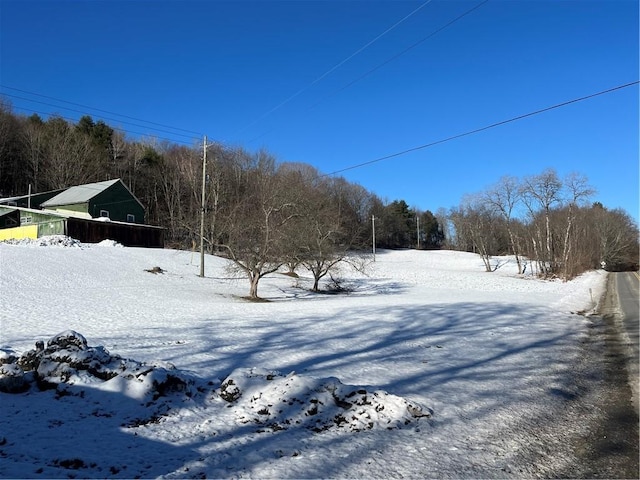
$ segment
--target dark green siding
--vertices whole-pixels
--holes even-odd
[[[108,211],[110,220],[126,222],[128,221],[127,215],[134,215],[135,219],[133,223],[144,223],[144,209],[121,182],[117,182],[111,187],[92,198],[89,203],[89,214],[95,218],[100,217],[101,210]]]

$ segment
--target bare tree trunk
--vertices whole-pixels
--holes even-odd
[[[586,177],[575,173],[567,176],[564,183],[571,196],[568,208],[567,221],[567,226],[564,239],[563,254],[563,260],[564,280],[570,279],[574,273],[572,269],[573,265],[570,265],[570,257],[572,250],[571,239],[571,235],[576,213],[575,211],[580,201],[589,197],[596,191],[588,185]]]
[[[572,227],[573,219],[573,206],[572,203],[569,207],[569,212],[567,216],[567,227],[565,231],[564,240],[562,262],[563,260],[563,278],[565,281],[569,279],[571,274],[570,271],[569,259],[571,250],[570,239],[570,235]]]
[[[544,245],[546,256],[544,260],[545,264],[545,275],[549,275],[557,270],[557,263],[555,258],[552,240],[552,232],[551,228],[550,211],[553,204],[561,202],[561,195],[562,183],[558,178],[557,173],[552,169],[548,169],[539,175],[531,177],[525,179],[522,189],[522,197],[532,216],[532,220],[535,222],[536,216],[533,207],[533,203],[537,203],[544,212],[545,222],[545,238]]]
[[[523,270],[523,266],[522,261],[520,257],[515,239],[513,232],[508,224],[507,228],[510,241],[511,245],[512,252],[515,258],[517,265],[519,275],[524,273]]]
[[[551,236],[550,220],[550,216],[549,209],[545,209],[545,227],[546,241],[547,265],[547,274],[554,272],[556,268],[552,245]]]
[[[523,268],[517,245],[512,227],[512,216],[514,208],[522,199],[522,189],[514,177],[503,176],[497,184],[484,195],[484,201],[491,208],[499,213],[505,221],[510,243],[510,247],[516,261],[518,269],[518,274],[523,274]]]
[[[533,254],[534,258],[532,262],[532,270],[534,265],[536,268],[536,272],[531,271],[533,272],[535,276],[537,271],[539,271],[539,263],[538,265],[539,260],[539,256],[537,252],[537,244],[534,236],[531,240],[532,244]]]
[[[26,147],[28,153],[27,156],[31,169],[34,192],[40,192],[41,184],[40,173],[43,160],[44,140],[44,133],[42,127],[30,124],[24,129],[24,139]]]
[[[255,299],[259,298],[258,297],[258,286],[260,278],[261,278],[259,273],[255,272],[251,272],[249,276],[250,276],[250,290],[249,294],[250,298]]]

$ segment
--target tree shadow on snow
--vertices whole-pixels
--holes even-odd
[[[576,330],[568,321],[566,327],[548,327],[531,319],[552,315],[549,309],[518,304],[461,302],[448,304],[353,308],[330,315],[278,315],[275,309],[268,321],[247,323],[231,318],[215,318],[190,327],[188,335],[199,339],[197,349],[190,345],[170,351],[165,359],[179,365],[183,363],[217,372],[221,378],[238,368],[260,367],[318,377],[334,376],[348,384],[369,386],[425,403],[434,409],[434,418],[428,422],[431,428],[445,427],[452,422],[476,424],[501,418],[496,412],[514,416],[534,399],[537,405],[564,401],[558,394],[571,376],[570,360],[577,345]],[[353,448],[349,435],[317,434],[302,428],[256,435],[256,425],[240,425],[226,436],[246,439],[241,442],[220,443],[204,461],[216,475],[227,476],[277,462],[285,462],[293,477],[340,476],[346,459],[317,454],[317,459],[304,461],[305,471],[296,470],[295,457],[300,455],[300,445],[308,444],[321,449],[324,443],[332,452]],[[181,338],[185,333],[162,325],[157,338]],[[192,458],[195,449],[207,445],[205,441],[177,451]],[[363,441],[373,452],[380,447],[378,436]],[[317,322],[324,322],[323,334],[318,336]],[[359,462],[367,453],[361,453],[349,461]],[[225,339],[225,332],[232,332],[233,340]],[[152,332],[145,332],[145,338],[153,338]],[[234,461],[241,455],[241,467]],[[186,359],[193,354],[199,361]]]
[[[144,434],[145,424],[157,421],[156,417],[150,417],[148,406],[119,392],[107,392],[83,386],[65,385],[65,389],[39,391],[34,385],[26,393],[14,394],[0,393],[0,403],[4,412],[0,417],[0,478],[155,478],[180,470],[187,460],[197,458],[198,453],[188,446],[182,446],[146,438]]]

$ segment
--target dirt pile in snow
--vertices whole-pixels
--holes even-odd
[[[69,385],[84,386],[94,386],[108,383],[112,386],[126,382],[130,384],[124,391],[129,392],[129,396],[141,398],[150,396],[153,400],[171,391],[187,391],[192,380],[182,376],[172,365],[150,365],[123,358],[117,355],[112,355],[102,346],[90,347],[83,335],[72,330],[67,330],[49,339],[45,345],[41,340],[36,343],[35,348],[19,356],[12,349],[0,349],[0,391],[7,393],[19,393],[29,390],[33,385],[41,390],[56,389],[61,392]]]
[[[49,235],[51,236],[46,236],[36,239],[22,239],[18,240],[14,239],[5,240],[3,243],[14,245],[40,247],[69,247],[82,248],[83,244],[79,240],[63,235]]]
[[[400,397],[395,396],[381,390],[370,392],[364,387],[344,385],[336,378],[316,378],[300,376],[293,372],[283,376],[280,372],[255,369],[237,369],[223,381],[219,391],[220,397],[235,406],[237,421],[243,424],[255,424],[259,431],[277,431],[301,426],[317,432],[335,428],[351,431],[359,431],[380,428],[393,429],[402,427],[422,417],[429,417],[431,412]]]
[[[84,244],[78,240],[64,235],[49,235],[34,239],[13,239],[3,240],[2,243],[13,245],[36,247],[63,247],[84,248],[92,246],[101,247],[123,248],[123,245],[114,240],[106,239],[94,244]]]
[[[137,418],[134,424],[138,425],[157,420],[159,416],[181,407],[187,402],[206,403],[205,399],[218,398],[229,409],[236,424],[255,427],[255,433],[274,432],[296,427],[318,432],[329,430],[352,432],[375,429],[397,429],[431,415],[431,410],[380,390],[370,391],[364,387],[345,385],[336,378],[315,378],[298,375],[293,372],[287,375],[259,368],[237,369],[223,380],[206,381],[187,374],[166,363],[143,363],[111,354],[102,346],[90,347],[83,335],[68,329],[45,342],[38,341],[34,349],[20,355],[10,349],[0,349],[0,392],[16,394],[56,389],[56,395],[84,395],[86,388],[118,393],[128,398],[138,401],[148,409],[147,414]]]

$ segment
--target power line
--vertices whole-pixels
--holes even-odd
[[[447,23],[403,50],[385,61],[344,86],[326,95],[309,108],[314,108],[328,98],[341,92],[363,79],[367,77],[384,66],[402,56],[408,52],[439,33],[490,1],[488,0],[484,0]]]
[[[2,94],[4,95],[13,98],[27,101],[65,110],[85,115],[88,114],[87,112],[67,107],[63,107],[52,103],[44,102],[6,93]],[[134,126],[135,127],[148,128],[159,132],[182,137],[189,138],[193,138],[193,135],[188,135],[180,133],[177,133],[153,127],[148,127],[144,125],[137,124],[112,118],[106,117],[101,117],[105,120],[108,120]]]
[[[262,120],[270,115],[310,88],[347,62],[370,46],[416,13],[434,0],[427,0],[418,7],[373,39],[325,72],[310,83],[296,92],[268,111],[263,114],[240,130],[239,133],[243,132],[256,123]]]
[[[190,130],[171,126],[142,119],[97,108],[73,102],[68,101],[45,95],[5,85],[0,84],[0,87],[3,88],[31,95],[49,99],[83,108],[121,117],[162,127],[194,134],[198,136],[202,136],[201,132],[197,132]],[[65,108],[63,107],[55,106],[59,108]],[[34,100],[28,100],[34,102]]]
[[[426,144],[411,148],[375,159],[354,165],[322,175],[323,177],[335,175],[340,173],[376,163],[392,158],[397,157],[413,152],[451,141],[460,138],[472,135],[490,129],[520,120],[555,109],[603,95],[635,85],[639,84],[640,81],[636,81],[621,85],[582,97],[567,101],[525,114],[495,123],[476,129],[452,136]]]
[[[395,55],[382,62],[359,77],[340,88],[324,96],[306,110],[311,110],[329,98],[345,90],[361,80],[367,77],[381,68],[395,60],[434,36],[479,8],[490,0],[484,0],[447,23],[416,42]],[[250,143],[259,139],[267,135],[277,129],[274,127],[248,141]],[[308,88],[307,87],[294,95],[294,97]],[[426,3],[418,7],[421,8],[426,5]],[[292,97],[289,98],[283,104],[289,101]],[[257,122],[256,119],[252,124]],[[279,108],[281,105],[275,108]]]
[[[193,146],[193,142],[188,142],[181,140],[177,140],[165,137],[153,135],[148,134],[150,133],[138,132],[118,127],[108,126],[112,129],[119,132],[151,137],[152,138],[160,140],[165,140],[169,142],[177,143],[190,146]],[[44,115],[55,116],[71,122],[76,122],[77,119],[69,117],[64,116],[59,114],[52,114],[51,112],[47,112],[41,111],[26,107],[19,106],[15,106],[16,109],[23,111],[27,111],[33,113]]]

